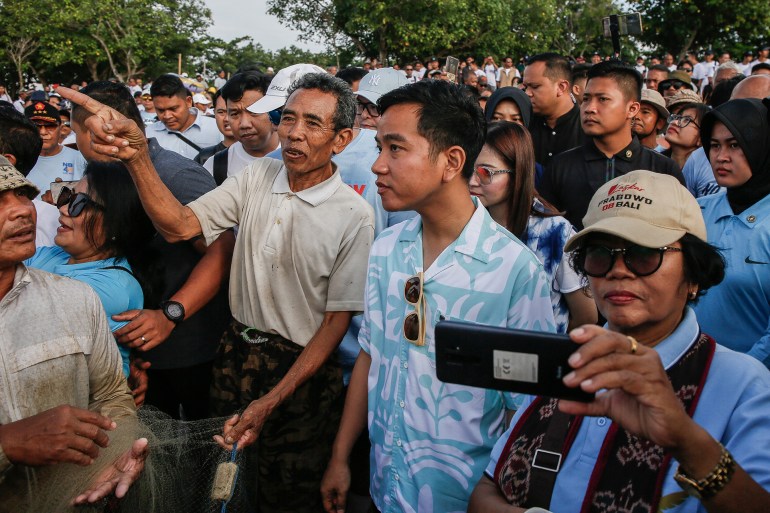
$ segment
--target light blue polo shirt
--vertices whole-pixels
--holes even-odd
[[[770,489],[770,386],[770,372],[756,360],[718,345],[693,419],[729,450],[738,464],[745,470],[766,490]],[[557,478],[549,510],[555,513],[575,513],[582,504],[595,463],[612,421],[604,417],[585,417]],[[699,337],[700,332],[695,314],[688,308],[682,322],[670,336],[655,347],[665,368],[672,366]],[[678,463],[673,459],[663,485],[661,504],[670,503],[666,513],[705,513],[706,509],[695,498],[689,497],[673,479]],[[485,473],[493,479],[495,468],[511,432],[533,398],[529,396],[524,405],[516,414],[509,429],[496,444]]]
[[[113,258],[78,264],[66,264],[71,256],[58,246],[38,248],[35,254],[24,262],[27,266],[43,270],[57,275],[64,276],[86,283],[92,287],[99,296],[106,314],[111,333],[128,324],[128,321],[114,321],[111,316],[133,309],[142,309],[144,305],[143,293],[139,283],[130,272],[119,269],[104,269],[108,267],[119,266],[131,271],[131,267],[125,258]],[[124,374],[128,376],[130,359],[129,354],[131,349],[119,344],[118,346],[123,362]]]
[[[403,320],[414,309],[404,298],[404,282],[423,269],[422,222],[419,216],[385,230],[375,242],[370,253],[364,319],[359,336],[361,346],[372,358],[368,379],[368,422],[372,448],[370,458],[370,492],[375,505],[383,513],[409,511],[429,513],[465,512],[470,494],[481,476],[491,449],[504,428],[504,410],[515,406],[518,395],[440,382],[436,376],[434,328],[439,319],[459,320],[494,326],[549,331],[555,330],[548,278],[536,257],[509,232],[497,224],[476,199],[476,211],[457,239],[445,249],[424,273],[423,295],[426,302],[426,344],[420,348],[403,337]]]
[[[190,108],[191,114],[196,116],[194,122],[185,130],[181,134],[200,148],[214,146],[223,140],[223,135],[219,130],[213,117],[206,116],[195,108]],[[192,160],[196,157],[199,151],[169,131],[162,121],[158,120],[146,128],[147,137],[156,138],[159,144],[164,148],[182,155]]]
[[[694,308],[704,331],[713,337],[718,343],[736,351],[749,354],[770,367],[770,197],[766,197],[738,215],[734,215],[727,199],[726,192],[699,199],[707,230],[708,242],[719,248],[727,263],[724,282],[709,289]]]
[[[723,189],[717,183],[710,163],[703,147],[699,147],[689,156],[682,169],[682,173],[684,177],[688,190],[697,198],[717,193]]]

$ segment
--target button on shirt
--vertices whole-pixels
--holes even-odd
[[[194,122],[185,130],[180,133],[186,138],[196,144],[199,148],[197,149],[184,141],[166,128],[162,121],[158,120],[147,128],[147,137],[151,137],[156,138],[159,144],[166,149],[180,154],[190,159],[194,159],[202,148],[216,145],[223,140],[223,136],[217,126],[214,118],[205,116],[199,110],[192,108],[190,114],[195,116]]]
[[[188,205],[200,221],[207,245],[226,229],[239,226],[230,274],[230,304],[233,315],[239,322],[266,332],[275,333],[304,347],[318,330],[326,311],[362,311],[367,260],[373,236],[373,216],[371,207],[354,191],[343,183],[337,171],[326,181],[294,194],[290,189],[286,169],[280,161],[262,157],[238,175],[229,178],[219,187]]]
[[[564,217],[577,229],[582,229],[582,221],[593,195],[603,184],[616,177],[641,169],[672,175],[685,185],[683,175],[674,161],[641,145],[636,137],[632,137],[630,144],[609,159],[598,149],[590,137],[583,145],[557,156],[545,170],[539,191],[544,198],[565,213]]]
[[[727,264],[725,278],[721,283],[709,289],[695,307],[704,331],[713,337],[721,344],[736,351],[747,353],[763,362],[766,366],[770,366],[770,197],[766,197],[736,216],[728,202],[726,192],[699,199],[707,229],[708,241],[719,249]]]
[[[581,124],[579,107],[576,103],[569,112],[558,118],[553,128],[548,125],[544,117],[536,115],[532,117],[529,128],[532,135],[535,151],[535,157],[537,162],[545,166],[549,164],[553,156],[583,144],[585,137]]]
[[[466,510],[470,494],[482,473],[495,440],[504,429],[504,409],[515,407],[517,395],[439,382],[436,376],[434,327],[440,318],[497,326],[549,331],[554,329],[547,277],[533,254],[508,232],[494,222],[482,205],[477,202],[476,211],[458,238],[444,250],[424,274],[423,294],[427,312],[426,344],[420,348],[403,337],[403,320],[414,308],[404,300],[404,282],[423,268],[422,220],[419,216],[385,230],[373,245],[370,257],[364,318],[359,337],[362,347],[372,358],[368,381],[368,415],[372,454],[370,489],[375,506],[383,513],[410,511],[445,513]]]
[[[745,470],[765,489],[770,488],[770,426],[767,420],[770,415],[770,373],[754,360],[718,345],[693,420],[729,450],[738,464]],[[565,459],[557,477],[549,510],[555,513],[572,513],[578,510],[586,491],[603,442],[612,424],[611,419],[586,417],[580,427],[571,450]],[[665,368],[671,367],[699,337],[699,325],[693,310],[687,309],[684,319],[672,334],[655,347]],[[673,479],[678,463],[672,460],[663,485],[661,504],[669,504],[666,513],[705,513],[706,509],[696,498],[687,496]],[[528,398],[511,423],[511,427],[496,444],[485,473],[491,478],[510,433],[533,398]]]

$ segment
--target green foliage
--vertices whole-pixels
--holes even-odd
[[[696,50],[711,47],[718,49],[733,50],[747,48],[754,48],[765,40],[770,29],[770,11],[766,0],[743,0],[737,3],[724,0],[683,0],[679,1],[659,0],[632,0],[628,2],[633,9],[643,13],[643,25],[646,31],[639,39],[646,44],[661,51],[669,51],[681,57],[690,49]]]
[[[525,55],[556,48],[566,53],[581,51],[601,40],[601,17],[613,9],[613,0],[566,0],[542,0],[535,2],[528,0],[424,0],[416,3],[391,0],[268,0],[269,11],[290,27],[307,35],[309,39],[326,44],[331,50],[354,49],[357,55],[401,62],[435,56],[492,55]]]

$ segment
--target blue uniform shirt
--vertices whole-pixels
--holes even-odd
[[[403,319],[415,309],[404,298],[404,282],[423,269],[422,223],[420,216],[385,230],[375,242],[370,253],[364,319],[359,336],[361,346],[372,358],[368,379],[368,419],[371,444],[370,489],[375,506],[383,513],[402,512],[444,513],[466,511],[470,494],[482,473],[492,447],[504,428],[504,410],[515,406],[517,395],[439,382],[436,376],[434,328],[439,319],[460,320],[495,326],[550,331],[554,330],[548,280],[538,260],[520,241],[494,221],[478,201],[475,212],[457,239],[445,249],[424,273],[423,296],[426,303],[426,343],[420,347],[408,342],[403,335]]]
[[[770,372],[754,360],[718,345],[693,419],[731,452],[737,463],[745,470],[765,489],[770,489],[770,421]],[[583,501],[594,466],[612,421],[604,417],[585,417],[570,451],[563,463],[558,475],[549,509],[554,513],[572,513],[578,510]],[[699,327],[694,311],[687,309],[684,319],[672,334],[655,347],[665,368],[672,366],[699,337]],[[705,509],[697,499],[688,496],[673,479],[678,464],[673,459],[663,485],[660,508],[667,513],[706,513]],[[511,431],[531,401],[530,396],[512,421],[511,428],[503,435],[495,446],[486,473],[492,479],[495,467]]]
[[[770,197],[766,197],[738,215],[734,215],[725,193],[699,198],[706,225],[709,243],[719,248],[727,263],[724,282],[708,290],[695,307],[701,325],[704,331],[713,337],[721,344],[736,351],[746,353],[762,361],[766,366],[770,365]]]
[[[24,262],[28,266],[71,278],[86,283],[91,286],[100,298],[107,317],[110,329],[113,332],[126,325],[128,321],[114,321],[111,316],[132,309],[142,309],[144,301],[142,289],[139,283],[130,272],[119,269],[105,269],[106,267],[119,266],[131,271],[131,267],[124,258],[113,258],[77,264],[66,264],[70,257],[63,249],[57,246],[38,248],[34,256]],[[129,358],[130,349],[122,345],[118,345],[123,361],[123,371],[128,376],[130,359]]]

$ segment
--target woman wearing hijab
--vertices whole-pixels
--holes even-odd
[[[488,124],[497,121],[506,121],[516,123],[528,128],[533,112],[530,98],[526,94],[523,90],[515,87],[503,87],[496,90],[489,98],[486,104],[485,111],[486,120]],[[543,172],[543,168],[539,163],[535,163],[535,189],[539,186]]]
[[[709,242],[720,249],[727,263],[726,279],[706,295],[696,309],[704,330],[730,349],[749,354],[770,367],[770,197],[770,124],[768,120],[768,100],[740,99],[727,102],[705,115],[701,129],[701,138],[706,149],[717,183],[727,190],[717,194],[699,198],[707,228]]]

